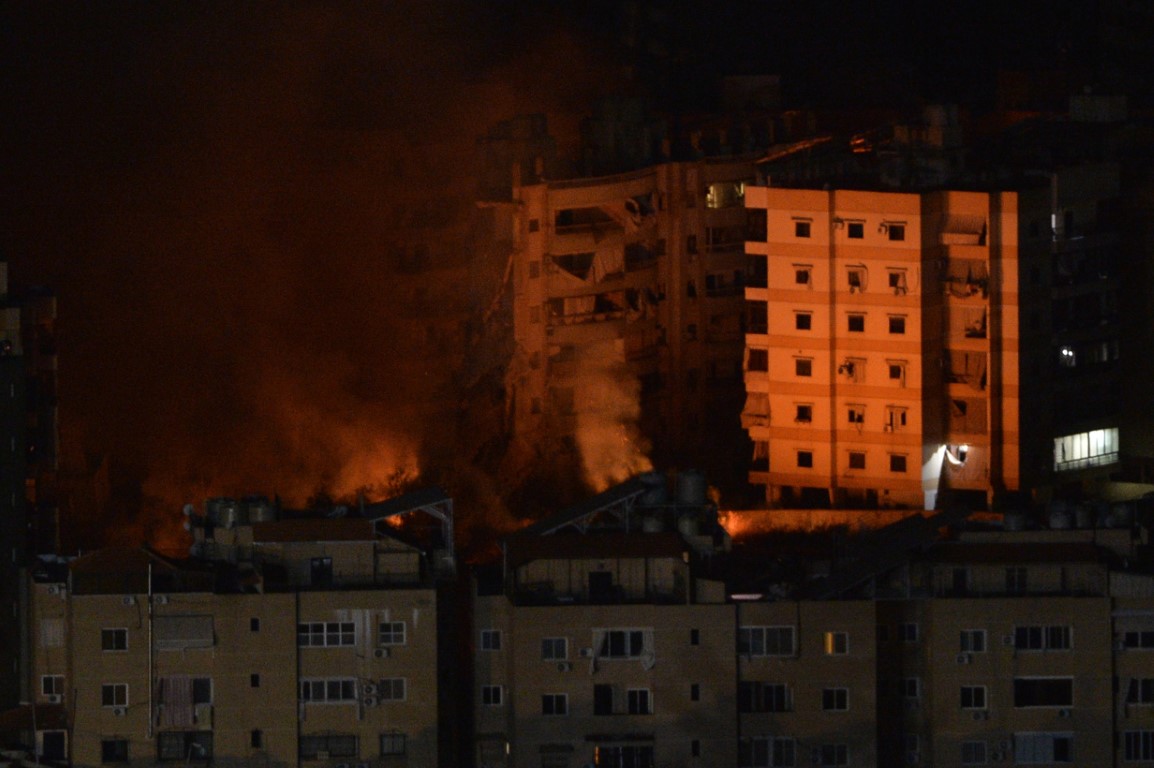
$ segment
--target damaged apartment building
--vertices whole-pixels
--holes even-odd
[[[825,172],[823,179],[793,175],[782,166],[762,166],[763,184],[746,188],[746,204],[760,228],[746,250],[765,267],[766,286],[746,286],[751,318],[744,365],[747,396],[742,419],[754,446],[751,482],[764,486],[771,506],[908,506],[931,509],[950,503],[989,503],[1005,492],[1028,491],[1044,500],[1081,480],[1117,470],[1126,438],[1121,403],[1119,295],[1123,247],[1117,226],[1120,176],[1117,162],[1050,157],[1030,168],[1003,162],[994,178],[945,172],[951,123],[937,112],[937,144],[924,153],[930,163],[887,179],[883,151],[852,142],[846,154],[862,169],[864,155],[878,157],[870,173]]]
[[[747,281],[745,189],[754,176],[752,160],[705,160],[668,163],[616,176],[527,184],[514,187],[512,274],[515,348],[506,381],[515,452],[528,464],[555,453],[559,443],[583,459],[586,479],[601,488],[647,467],[650,446],[658,460],[701,465],[701,445],[740,444],[741,363],[744,334],[744,287]],[[724,414],[732,413],[730,429]]]

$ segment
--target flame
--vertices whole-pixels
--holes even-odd
[[[847,527],[853,530],[869,530],[878,529],[915,515],[927,517],[933,513],[919,510],[776,510],[723,510],[718,513],[719,522],[733,539],[785,532],[811,532],[834,527]]]

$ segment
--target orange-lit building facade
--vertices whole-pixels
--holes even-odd
[[[1040,179],[1015,191],[893,191],[749,187],[745,204],[761,222],[757,239],[747,243],[747,253],[765,263],[766,285],[745,287],[750,312],[745,364],[747,398],[742,421],[755,445],[751,481],[765,486],[770,505],[907,506],[934,508],[964,492],[983,493],[990,498],[1007,491],[1048,492],[1076,472],[1115,465],[1119,456],[1117,277],[1117,237],[1102,227],[1103,213],[1117,194],[1117,170],[1112,166],[1084,166]]]
[[[718,436],[719,426],[739,445],[744,306],[743,289],[746,279],[744,190],[755,174],[752,158],[667,163],[616,176],[534,184],[514,187],[512,279],[515,350],[505,383],[516,456],[524,462],[539,462],[550,441],[569,441],[586,460],[588,479],[599,488],[647,468],[646,448],[652,444],[664,452],[657,460],[696,463],[702,442],[725,444]],[[606,466],[589,467],[588,458],[595,453],[608,456]],[[624,425],[633,445],[620,450],[619,425]],[[721,412],[729,412],[732,427],[720,423]]]

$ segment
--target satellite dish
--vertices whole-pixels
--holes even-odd
[[[185,516],[191,516],[195,511],[194,505],[190,503],[187,503],[183,506],[182,511]]]

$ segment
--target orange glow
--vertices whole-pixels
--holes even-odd
[[[733,539],[779,532],[810,532],[835,527],[846,527],[852,530],[871,530],[881,528],[912,516],[928,517],[934,513],[918,510],[779,510],[724,510],[719,512],[719,521]]]
[[[647,454],[648,447],[638,428],[641,413],[639,380],[629,371],[622,358],[621,340],[587,345],[576,361],[577,371],[574,390],[576,417],[576,441],[581,454],[586,482],[596,491],[600,492],[635,475],[653,469]]]

